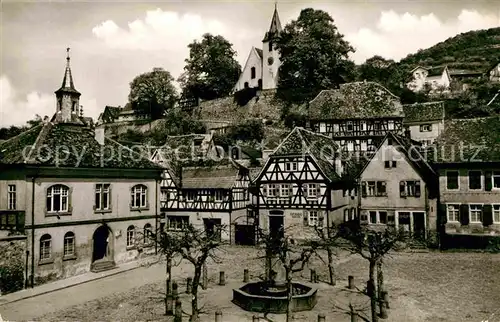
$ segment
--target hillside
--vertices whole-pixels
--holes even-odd
[[[490,29],[466,32],[446,40],[426,49],[420,49],[417,53],[408,55],[398,63],[403,66],[413,67],[417,65],[430,66],[439,66],[448,65],[449,68],[470,70],[477,71],[485,71],[495,64],[500,61],[500,27]]]

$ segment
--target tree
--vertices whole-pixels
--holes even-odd
[[[151,139],[153,144],[158,145],[164,144],[167,136],[183,135],[188,134],[202,134],[206,133],[206,128],[204,124],[176,106],[166,112],[163,120],[153,129],[146,134]]]
[[[10,127],[6,127],[0,128],[0,140],[7,140],[20,134],[25,131],[30,129],[42,123],[42,118],[40,115],[36,114],[34,118],[30,120],[27,121],[27,125],[20,126],[16,126],[12,125]]]
[[[178,80],[182,88],[183,96],[199,98],[209,100],[217,98],[226,97],[232,90],[239,77],[241,71],[241,67],[235,58],[236,53],[233,49],[231,43],[223,37],[219,35],[215,36],[207,33],[202,36],[201,42],[195,41],[188,45],[190,52],[189,58],[185,60],[186,64],[184,68],[185,71]]]
[[[329,275],[329,284],[335,287],[336,283],[336,275],[334,262],[334,258],[337,257],[336,249],[338,248],[339,240],[341,237],[341,230],[336,226],[332,224],[331,226],[325,228],[321,228],[315,227],[316,234],[319,238],[319,248],[325,250],[327,253],[327,263]],[[322,257],[318,255],[323,262],[325,262]]]
[[[378,55],[376,55],[366,60],[359,68],[358,71],[358,79],[361,80],[374,81],[386,85],[392,75],[392,68],[395,63],[393,60],[388,60]]]
[[[349,243],[347,249],[365,259],[369,262],[369,279],[366,292],[370,299],[371,313],[372,322],[378,322],[377,308],[377,304],[380,306],[384,305],[381,294],[384,289],[383,260],[388,253],[395,250],[399,250],[403,248],[407,239],[406,233],[399,231],[394,228],[388,228],[378,231],[366,227],[356,226],[346,226],[342,227],[342,235]],[[377,287],[375,284],[375,276],[377,270]]]
[[[177,100],[177,95],[176,90],[173,84],[174,79],[169,72],[161,68],[153,68],[152,72],[144,73],[134,78],[130,85],[129,101],[131,104],[133,109],[138,113],[150,115],[152,119],[162,118],[166,112],[173,107]]]
[[[278,90],[285,100],[300,103],[307,101],[316,95],[320,90],[333,88],[352,79],[355,65],[348,58],[348,54],[355,51],[338,31],[331,16],[325,11],[308,8],[302,10],[298,18],[285,26],[276,43],[276,48],[280,51],[281,63],[279,74]]]

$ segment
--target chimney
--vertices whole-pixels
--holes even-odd
[[[104,145],[105,137],[105,131],[104,127],[96,127],[94,131],[95,133],[95,140],[102,146]]]

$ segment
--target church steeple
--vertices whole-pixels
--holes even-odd
[[[74,121],[74,120],[78,119],[80,113],[79,112],[80,107],[79,102],[79,98],[81,94],[75,89],[70,66],[70,58],[69,54],[70,48],[67,48],[66,66],[64,75],[61,87],[55,92],[57,100],[56,121],[65,123]]]
[[[266,32],[263,42],[266,42],[273,39],[274,37],[278,36],[281,31],[282,31],[282,28],[277,8],[277,2],[275,2],[275,7],[271,22],[270,28],[269,28],[268,32]]]

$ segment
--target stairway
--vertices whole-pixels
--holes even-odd
[[[96,273],[112,269],[116,267],[116,265],[114,261],[110,260],[99,260],[91,264],[91,271],[95,273]]]

